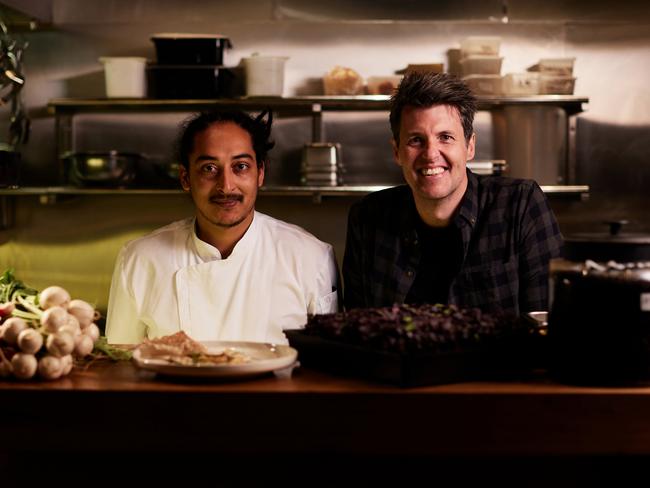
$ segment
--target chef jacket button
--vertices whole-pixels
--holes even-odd
[[[412,277],[413,275],[413,271],[412,269],[408,269],[406,273],[408,275],[406,276]]]

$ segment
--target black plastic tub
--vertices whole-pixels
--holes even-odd
[[[151,37],[151,39],[155,46],[157,60],[158,64],[181,65],[223,65],[224,49],[232,47],[230,40],[226,37],[218,35],[200,34],[173,34],[157,34]]]
[[[207,99],[237,96],[235,85],[236,77],[232,69],[211,65],[206,66],[194,65],[148,65],[148,92],[152,98],[167,99]]]

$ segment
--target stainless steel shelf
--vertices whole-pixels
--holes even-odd
[[[317,112],[325,110],[346,111],[365,110],[388,110],[390,105],[390,97],[386,95],[362,95],[358,96],[315,96],[293,97],[245,97],[230,99],[118,99],[111,98],[83,99],[71,99],[67,98],[53,99],[49,102],[48,107],[51,113],[113,112],[144,111],[187,111],[217,107],[226,108],[259,109],[270,107],[277,110],[303,110],[311,112]],[[483,96],[478,97],[479,109],[489,109],[507,105],[554,105],[566,107],[576,111],[581,111],[581,104],[590,101],[587,97],[571,95],[537,95],[535,96],[507,97]]]
[[[32,196],[81,195],[166,195],[179,195],[185,192],[180,189],[128,188],[84,188],[64,186],[49,186],[47,187],[25,187],[0,189],[0,196]],[[270,196],[360,196],[391,187],[390,185],[362,185],[358,186],[265,186],[260,189],[260,194]],[[580,195],[589,193],[589,185],[544,185],[540,188],[549,195]]]

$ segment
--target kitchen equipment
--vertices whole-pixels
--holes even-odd
[[[460,41],[460,47],[461,55],[464,57],[472,55],[488,55],[495,56],[499,54],[501,38],[497,36],[470,36]]]
[[[135,181],[137,166],[142,158],[140,154],[121,152],[112,150],[105,152],[94,151],[90,152],[77,152],[64,155],[63,159],[67,182],[74,185],[81,186],[104,187],[128,187]]]
[[[505,160],[489,160],[487,161],[468,161],[466,164],[467,168],[471,170],[474,174],[500,176],[506,173],[508,168],[507,164]]]
[[[224,65],[224,50],[233,47],[230,39],[222,35],[204,34],[170,33],[161,33],[152,35],[151,39],[155,47],[157,60],[158,64],[181,65]]]
[[[341,155],[341,145],[337,143],[322,142],[305,144],[303,148],[301,168],[301,182],[303,185],[326,186],[336,186],[343,183],[343,179],[342,174],[344,170]]]
[[[573,94],[576,78],[569,76],[564,76],[548,75],[541,73],[539,79],[539,94]]]
[[[629,223],[625,220],[602,222],[608,226],[608,231],[587,233],[576,233],[565,236],[564,257],[569,260],[576,261],[583,261],[588,259],[600,262],[606,262],[610,260],[621,262],[650,261],[650,235],[636,233],[624,232],[623,227]]]
[[[152,97],[160,99],[206,99],[232,96],[234,91],[235,75],[232,69],[214,65],[158,65],[148,65],[149,92]]]
[[[474,74],[462,77],[462,79],[476,95],[483,95],[496,96],[502,94],[502,79],[500,75],[484,75]]]
[[[526,73],[509,73],[504,76],[502,86],[504,95],[509,96],[535,95],[540,93],[540,85],[538,73],[524,72]]]
[[[460,69],[463,76],[474,74],[489,75],[500,75],[503,57],[487,55],[471,55],[460,59]]]
[[[142,98],[146,97],[146,58],[140,57],[102,57],[98,60],[104,65],[106,89],[106,96],[109,98]]]
[[[556,259],[550,263],[551,291],[551,307],[548,324],[548,332],[550,343],[550,372],[557,380],[574,384],[607,385],[623,385],[648,383],[650,379],[650,261],[623,263],[611,262],[604,264],[589,260],[581,262]]]
[[[5,149],[0,149],[0,188],[15,188],[18,186],[20,169],[21,156],[19,152]]]
[[[289,57],[277,56],[262,56],[254,54],[251,57],[243,58],[246,74],[246,94],[249,96],[282,96],[284,88],[284,78],[285,64]]]

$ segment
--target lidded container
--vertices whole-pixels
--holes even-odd
[[[497,56],[500,50],[501,38],[497,36],[470,36],[460,41],[461,56],[466,57],[472,55],[486,55]]]
[[[503,78],[503,91],[504,95],[513,95],[517,96],[522,95],[535,95],[540,93],[539,78],[537,73],[525,72],[527,73],[508,73]]]
[[[488,55],[472,55],[460,59],[459,64],[460,62],[461,73],[465,76],[473,74],[490,75],[499,75],[501,71],[501,67],[503,58],[498,56]]]
[[[173,65],[224,65],[224,49],[233,47],[230,39],[222,35],[210,34],[166,33],[153,34],[151,39],[155,47],[157,60],[158,64]]]
[[[326,186],[336,186],[343,183],[343,179],[342,174],[344,170],[341,155],[341,146],[339,143],[321,142],[314,142],[307,144],[303,147],[301,169],[301,182],[303,185]]]

